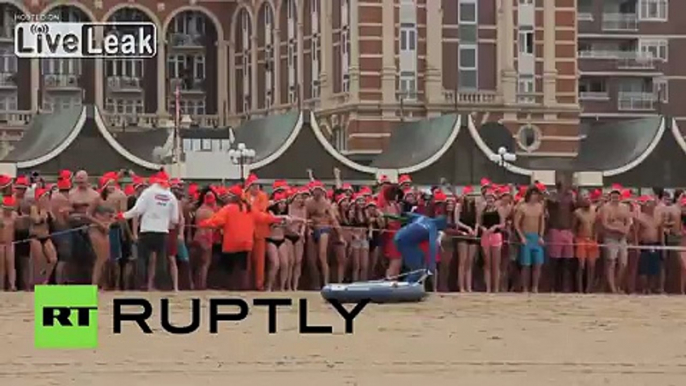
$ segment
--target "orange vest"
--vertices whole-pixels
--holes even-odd
[[[252,212],[262,213],[266,213],[269,205],[269,198],[265,192],[259,191],[256,196],[252,196],[251,193],[247,192],[244,198],[251,206]],[[268,223],[256,223],[255,226],[254,238],[267,238],[270,234],[270,228]]]
[[[223,207],[210,218],[201,222],[199,226],[206,227],[221,228],[223,232],[222,247],[223,252],[230,253],[251,251],[254,244],[255,232],[258,225],[269,229],[269,225],[280,220],[265,212],[241,210],[238,204],[232,203]]]

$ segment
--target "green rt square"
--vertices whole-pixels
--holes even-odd
[[[36,348],[77,349],[89,349],[96,348],[98,344],[98,320],[97,316],[98,294],[98,286],[88,285],[37,285],[34,290],[35,322],[35,334],[34,339]]]

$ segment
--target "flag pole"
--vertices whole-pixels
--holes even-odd
[[[180,126],[181,122],[180,99],[180,90],[178,82],[175,88],[175,112],[174,135],[174,150],[173,154],[174,164],[174,176],[177,178],[181,178],[181,149]]]

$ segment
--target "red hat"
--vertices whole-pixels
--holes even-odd
[[[365,204],[365,207],[371,207],[369,206],[377,207],[378,205],[378,203],[376,199],[368,197]]]
[[[72,187],[72,183],[70,179],[60,178],[59,178],[57,182],[57,188],[60,190],[70,190]]]
[[[390,183],[390,181],[387,175],[381,175],[379,178],[378,183],[381,184],[386,184]]]
[[[50,189],[42,188],[37,188],[35,191],[35,200],[38,200],[49,193],[50,193]]]
[[[208,191],[203,197],[203,204],[214,205],[212,204],[216,203],[216,196],[214,192],[210,191]]]
[[[480,181],[480,185],[481,187],[485,187],[491,184],[491,181],[487,178],[482,178]]]
[[[602,192],[600,189],[596,189],[592,191],[591,191],[589,195],[589,198],[594,201],[600,199],[602,196]]]
[[[232,186],[225,192],[227,193],[236,196],[241,197],[243,193],[243,189],[242,189],[241,185],[237,184]],[[222,191],[221,192],[222,188],[218,190],[219,194],[217,195],[221,196],[224,195]]]
[[[274,204],[287,201],[288,197],[286,193],[284,192],[279,192],[275,193],[273,198],[272,200],[272,204]]]
[[[258,177],[253,173],[251,173],[248,177],[245,182],[245,189],[247,189],[258,181]]]
[[[170,180],[170,186],[177,188],[182,186],[183,185],[183,181],[181,179],[177,178],[174,178]]]
[[[3,197],[2,203],[2,207],[7,209],[11,209],[16,207],[17,202],[15,197],[11,195]]]
[[[412,182],[411,178],[409,175],[405,174],[400,176],[399,177],[398,182],[400,185],[405,184],[411,184]]]
[[[353,193],[352,199],[357,202],[358,201],[366,202],[366,197],[363,193],[359,192],[354,194]]]
[[[509,187],[505,186],[501,186],[497,193],[498,193],[498,196],[503,197],[501,196],[511,195],[511,191]]]
[[[439,190],[435,190],[433,196],[433,201],[436,203],[441,203],[446,201],[447,197],[445,193],[443,191]]]
[[[115,184],[117,180],[118,175],[117,174],[112,172],[108,172],[103,175],[99,180],[99,186],[102,188],[112,184]]]
[[[333,189],[328,189],[327,192],[327,198],[332,199],[333,199],[335,193]]]
[[[12,184],[13,180],[12,177],[11,177],[7,175],[3,174],[1,175],[0,176],[0,188],[5,188]]]
[[[536,189],[540,191],[540,192],[544,192],[546,191],[546,187],[543,183],[537,182],[534,185]]]
[[[471,194],[474,190],[472,186],[465,186],[462,191],[462,195],[467,195]]]
[[[133,196],[135,193],[135,188],[133,184],[129,184],[125,186],[124,190],[124,194],[127,196]],[[59,183],[58,181],[58,185],[59,187]]]
[[[612,193],[616,192],[620,194],[622,193],[622,191],[623,187],[619,184],[616,183],[611,185],[611,189],[610,192]]]
[[[66,179],[71,180],[73,177],[73,172],[69,170],[65,169],[61,170],[60,171],[58,177],[58,178],[62,179]]]
[[[29,184],[29,181],[27,177],[23,175],[18,177],[17,177],[14,184],[15,188],[21,188],[25,189],[28,188]]]
[[[288,189],[288,185],[286,181],[284,180],[275,180],[272,185],[272,188],[273,192],[281,191],[284,190]]]
[[[336,204],[340,205],[343,201],[348,200],[348,196],[344,194],[340,194],[336,196],[335,200]]]
[[[321,181],[315,180],[316,181],[311,181],[309,185],[311,191],[317,190],[318,189],[324,192],[325,193],[327,193],[327,191],[324,185]]]
[[[494,198],[497,194],[498,190],[490,187],[485,191],[484,195],[487,196],[494,196]]]
[[[624,189],[621,193],[621,198],[625,200],[628,200],[632,198],[632,191],[629,189]]]
[[[365,195],[371,196],[373,193],[370,187],[366,186],[362,186],[359,191],[360,194]]]
[[[137,189],[139,187],[148,185],[144,178],[139,176],[135,176],[135,174],[132,178],[133,187]]]
[[[312,195],[311,194],[310,190],[309,185],[303,186],[297,189],[297,193],[295,194],[306,196]]]
[[[347,191],[354,192],[354,190],[351,184],[347,183],[343,183],[341,189]]]

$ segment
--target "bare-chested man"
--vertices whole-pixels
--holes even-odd
[[[125,266],[126,256],[123,255],[123,242],[127,224],[123,222],[113,222],[108,231],[109,253],[108,259],[105,263],[105,271],[112,274],[106,276],[111,279],[107,281],[108,286],[116,288],[120,282],[125,270]],[[121,188],[117,185],[118,175],[115,173],[106,173],[100,180],[101,191],[100,195],[101,199],[101,205],[111,212],[116,213],[127,211],[127,197]]]
[[[533,293],[537,293],[541,274],[541,267],[544,261],[543,238],[545,227],[545,213],[543,204],[541,191],[535,187],[530,187],[525,194],[524,202],[517,207],[515,215],[514,226],[522,244],[520,252],[521,276],[522,288],[524,292],[528,292],[529,287]]]
[[[57,191],[52,194],[50,198],[50,203],[51,211],[54,217],[53,225],[54,231],[52,238],[56,248],[58,261],[55,270],[55,278],[57,284],[63,284],[67,282],[66,272],[67,268],[67,261],[71,254],[71,242],[72,236],[69,231],[70,228],[68,218],[71,211],[71,205],[69,199],[69,193],[72,188],[72,184],[70,179],[62,178],[57,181]]]
[[[16,200],[11,196],[5,196],[2,201],[2,215],[0,218],[0,291],[4,290],[17,291],[14,246],[15,228],[14,224],[18,215],[16,212]]]
[[[681,218],[681,208],[676,204],[676,200],[668,192],[664,192],[662,198],[662,204],[656,207],[656,212],[663,222],[664,241],[664,245],[671,247],[681,247],[682,241],[682,234],[683,230]],[[679,261],[680,257],[679,251],[663,250],[663,259],[669,263],[662,265],[660,276],[660,287],[664,289],[666,273],[665,270],[667,266],[671,266],[671,261]]]
[[[338,227],[338,224],[333,213],[331,203],[326,196],[326,188],[320,183],[314,182],[312,190],[312,197],[307,200],[305,204],[306,206],[307,220],[311,222],[311,229],[308,241],[312,245],[316,247],[310,266],[312,278],[316,280],[315,283],[319,284],[318,277],[323,279],[323,285],[328,285],[330,277],[328,259],[328,248],[329,238],[334,228]],[[317,260],[321,271],[321,275],[317,276]]]
[[[640,253],[638,270],[640,290],[644,293],[657,292],[662,292],[660,285],[660,274],[662,270],[662,264],[663,256],[661,256],[660,247],[663,243],[663,239],[666,235],[663,231],[663,219],[656,210],[656,202],[652,197],[646,199],[641,212],[636,216],[639,244],[641,246]]]
[[[600,212],[603,228],[604,242],[606,249],[605,273],[607,285],[612,293],[619,293],[618,283],[621,283],[625,275],[628,262],[628,250],[627,237],[631,229],[632,223],[632,214],[628,206],[620,202],[621,196],[621,192],[617,189],[610,191],[609,202],[604,205]]]
[[[574,199],[574,193],[569,187],[559,181],[556,185],[556,192],[548,197],[547,204],[549,232],[548,230],[549,242],[547,248],[553,267],[553,286],[554,290],[567,293],[571,291],[570,278],[573,270],[574,256],[574,239],[573,226],[575,206]]]
[[[582,292],[591,293],[593,288],[596,262],[599,257],[599,250],[597,228],[597,214],[596,209],[592,204],[588,194],[582,194],[578,201],[578,207],[574,213],[574,226],[576,245],[576,257],[579,262],[576,278],[578,291]],[[586,285],[584,288],[584,270],[586,273]]]
[[[14,196],[16,200],[16,210],[18,215],[15,222],[15,266],[18,277],[22,284],[22,288],[26,289],[30,289],[33,281],[33,266],[30,259],[30,244],[29,244],[31,220],[30,219],[30,209],[33,203],[33,197],[27,194],[29,183],[27,176],[18,176],[14,183]]]
[[[80,282],[84,282],[87,276],[91,277],[91,283],[99,284],[102,272],[102,268],[107,260],[109,250],[107,233],[102,234],[102,230],[92,232],[88,227],[93,225],[93,214],[101,199],[99,193],[90,186],[87,171],[81,170],[74,174],[75,187],[71,190],[68,197],[72,209],[68,220],[71,228],[75,230],[72,234],[72,250],[74,267]],[[95,262],[89,276],[87,269],[91,262]]]

